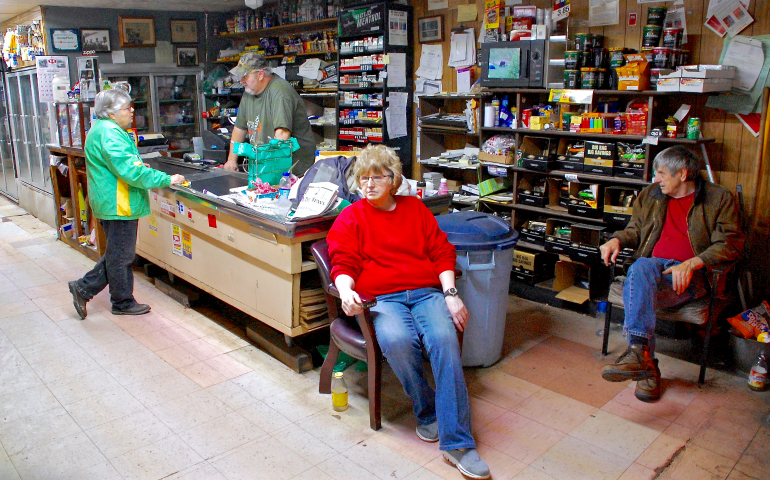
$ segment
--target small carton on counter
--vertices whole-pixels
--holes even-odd
[[[585,149],[585,142],[581,140],[562,138],[559,142],[557,151],[554,157],[555,166],[560,170],[575,172],[583,172],[583,165]]]
[[[625,226],[631,220],[633,213],[633,203],[638,195],[638,190],[629,187],[611,186],[605,187],[604,200],[604,209],[603,220],[608,223],[612,223]]]
[[[573,260],[589,264],[594,263],[598,263],[601,259],[600,250],[601,234],[605,229],[605,227],[582,224],[573,224],[571,231],[571,243],[569,253],[569,257]]]
[[[571,222],[559,219],[550,218],[546,220],[545,247],[546,251],[559,254],[568,255],[571,242]]]
[[[499,155],[491,154],[481,151],[480,151],[478,155],[478,159],[482,162],[487,162],[508,165],[515,165],[515,151],[511,150],[508,155]]]
[[[626,62],[625,66],[616,68],[618,77],[618,90],[630,90],[637,91],[648,90],[650,86],[650,66],[645,56],[640,53],[635,54],[625,54]]]
[[[518,150],[518,166],[532,170],[548,172],[553,165],[551,157],[555,150],[556,144],[548,137],[524,136]]]
[[[570,182],[570,197],[568,209],[568,213],[572,215],[593,218],[600,218],[603,214],[603,185],[586,183]]]
[[[609,143],[590,141],[586,141],[585,144],[584,164],[583,171],[591,174],[612,176],[614,164],[616,156],[617,147],[615,143]]]

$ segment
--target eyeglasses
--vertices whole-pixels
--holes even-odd
[[[118,110],[124,110],[128,111],[134,108],[132,107],[134,106],[129,105],[126,107],[121,108]]]
[[[376,184],[380,184],[384,183],[394,176],[390,175],[385,175],[387,176],[379,175],[373,176],[359,176],[359,184],[363,185],[369,183],[369,180],[372,180]]]

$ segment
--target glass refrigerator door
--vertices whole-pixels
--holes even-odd
[[[127,82],[131,87],[131,96],[133,100],[135,110],[134,114],[136,127],[139,134],[158,131],[154,124],[151,93],[152,89],[149,74],[142,76],[110,76],[110,82]]]
[[[14,199],[18,197],[18,193],[16,184],[11,141],[11,134],[9,122],[9,113],[6,106],[6,90],[5,85],[2,81],[2,74],[0,74],[0,191]]]
[[[53,192],[50,175],[49,160],[50,152],[46,145],[53,143],[50,128],[50,117],[53,104],[44,102],[38,102],[39,96],[37,88],[37,74],[31,75],[32,83],[32,98],[35,99],[37,111],[37,121],[35,126],[37,130],[37,143],[35,147],[37,157],[41,170],[43,178],[43,187],[46,191]]]
[[[193,74],[187,75],[160,75],[155,77],[156,91],[156,98],[158,106],[158,114],[160,130],[169,141],[169,153],[180,158],[185,153],[193,151],[192,138],[199,135],[198,117],[197,113],[198,109],[197,76]]]
[[[18,175],[19,179],[24,180],[31,184],[31,177],[29,165],[29,157],[25,142],[24,122],[21,104],[21,99],[19,87],[20,77],[16,75],[8,77],[8,90],[10,114],[9,116],[12,130],[13,145]]]

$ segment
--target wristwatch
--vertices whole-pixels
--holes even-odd
[[[452,296],[458,296],[458,290],[454,287],[452,287],[443,292],[445,297]]]

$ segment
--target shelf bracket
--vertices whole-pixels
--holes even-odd
[[[707,172],[710,183],[714,183],[714,179],[712,170],[710,164],[708,154],[705,145],[705,143],[700,143],[700,146],[703,157]]]

